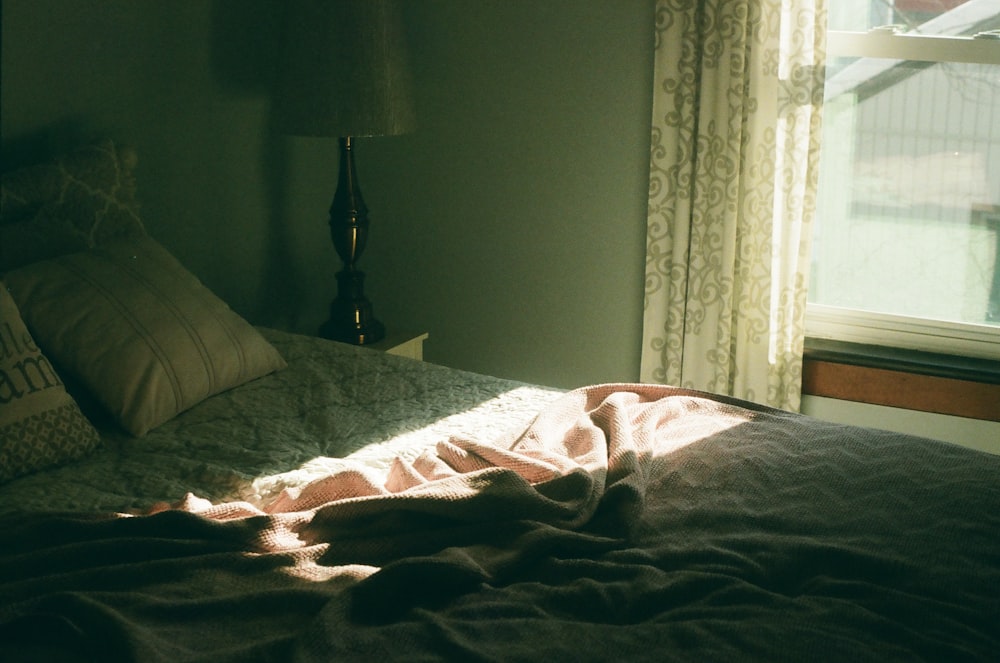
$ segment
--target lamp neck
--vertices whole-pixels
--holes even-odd
[[[342,190],[350,195],[350,199],[347,205],[353,210],[359,209],[353,197],[361,194],[357,189],[357,183],[354,160],[352,136],[339,137],[340,155],[340,160],[338,190]]]
[[[340,147],[340,163],[338,184],[330,210],[330,226],[333,242],[338,253],[348,270],[354,270],[356,261],[364,250],[369,224],[366,206],[359,187],[355,171],[351,137],[341,137],[339,141]]]

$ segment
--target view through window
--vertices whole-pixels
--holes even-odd
[[[829,40],[822,157],[810,287],[810,336],[845,337],[825,323],[853,331],[843,339],[937,350],[952,350],[955,337],[970,336],[978,349],[961,354],[1000,355],[1000,0],[838,0],[829,7]],[[918,339],[899,342],[895,332],[915,332]],[[927,348],[919,338],[922,333],[933,341]]]

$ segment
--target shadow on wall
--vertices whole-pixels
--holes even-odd
[[[215,0],[212,7],[211,56],[214,77],[222,91],[228,94],[258,98],[270,96],[276,73],[276,64],[280,48],[285,4],[284,0]],[[266,222],[265,241],[267,246],[259,290],[262,294],[258,312],[259,324],[285,329],[296,329],[304,295],[301,285],[304,280],[296,265],[291,248],[290,225],[287,215],[289,170],[287,141],[272,127],[270,112],[258,136],[264,192]]]
[[[0,172],[6,172],[45,161],[54,156],[68,152],[80,146],[98,140],[106,135],[96,130],[80,115],[63,119],[40,130],[20,134],[13,138],[3,137],[0,153]]]

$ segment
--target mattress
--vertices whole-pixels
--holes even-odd
[[[289,359],[288,369],[218,396],[147,439],[119,439],[91,460],[15,481],[3,488],[8,513],[0,514],[0,651],[11,660],[232,661],[708,661],[994,661],[1000,643],[1000,457],[927,439],[821,421],[724,397],[657,385],[609,384],[562,392],[512,383],[367,351],[266,332]]]

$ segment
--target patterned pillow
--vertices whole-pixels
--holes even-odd
[[[9,289],[40,346],[73,377],[79,380],[96,400],[127,430],[138,437],[206,398],[286,366],[283,358],[256,330],[221,301],[152,238],[145,236],[133,240],[112,242],[103,247],[34,263],[6,274]]]
[[[113,141],[107,140],[49,161],[3,174],[0,178],[0,272],[39,260],[94,247],[122,237],[134,237],[146,233],[139,217],[135,194],[134,170],[138,161],[134,150],[118,148]]]
[[[99,443],[98,433],[81,412],[76,403],[66,391],[61,380],[46,357],[41,353],[25,326],[18,310],[5,285],[0,282],[0,483],[24,474],[77,459],[93,451]]]

